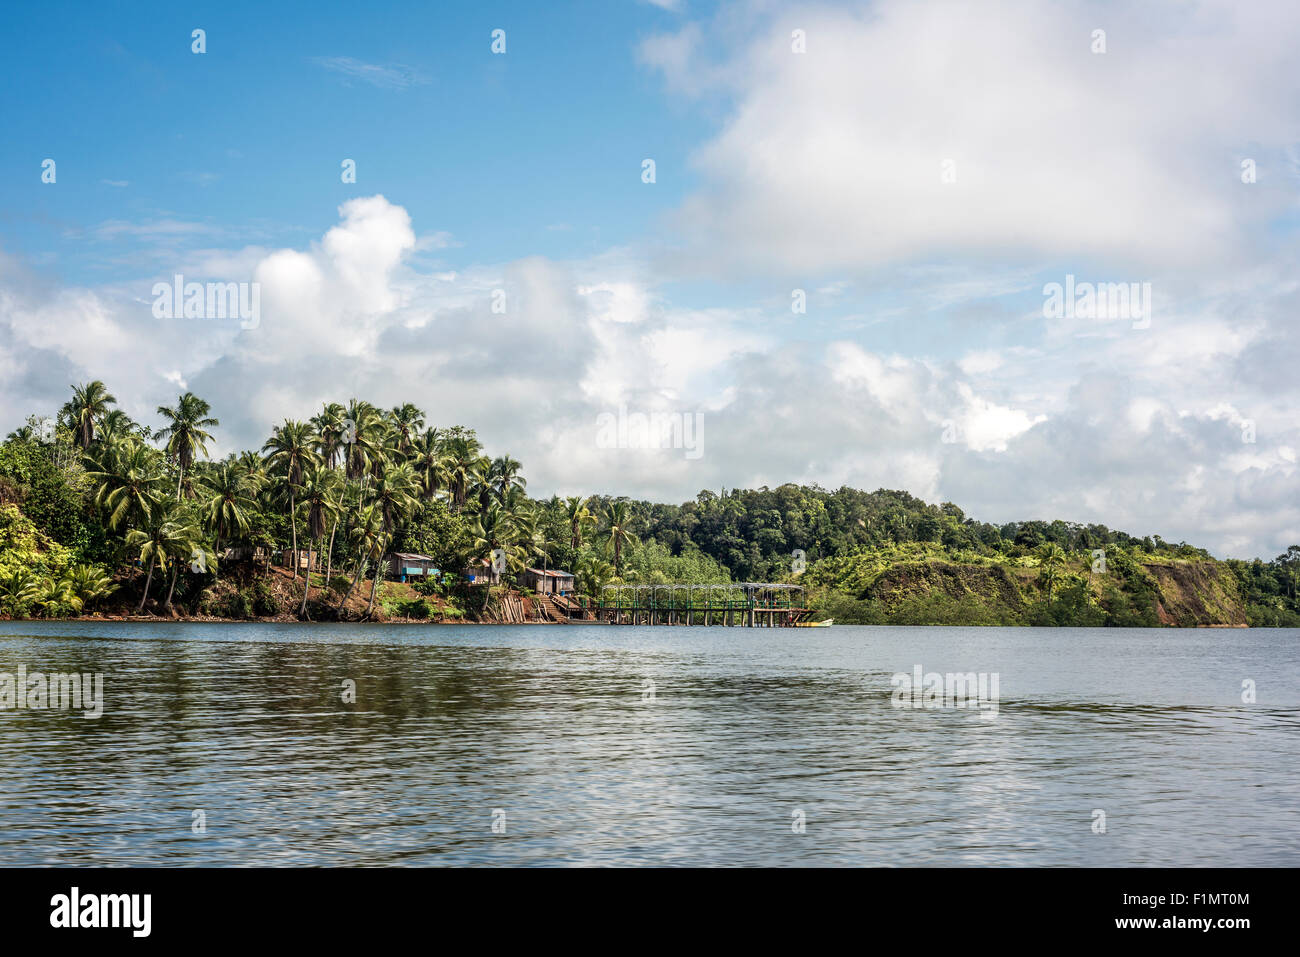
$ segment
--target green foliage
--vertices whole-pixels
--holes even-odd
[[[175,581],[177,596],[207,595],[201,606],[217,614],[275,616],[286,612],[267,582],[212,590],[218,555],[231,547],[240,580],[247,582],[254,548],[275,556],[293,546],[330,556],[332,597],[383,596],[385,586],[369,587],[377,563],[394,550],[431,555],[446,577],[414,582],[413,610],[436,595],[456,601],[444,613],[485,607],[488,590],[468,586],[461,573],[499,548],[507,553],[507,584],[524,568],[537,565],[572,570],[580,592],[595,597],[609,582],[717,584],[739,581],[799,581],[809,587],[815,607],[843,622],[1117,625],[1236,623],[1295,625],[1300,619],[1300,545],[1271,560],[1215,562],[1203,549],[1089,524],[1038,520],[995,525],[974,520],[953,503],[930,504],[902,491],[801,486],[700,492],[694,500],[674,506],[607,496],[529,499],[522,465],[506,453],[490,458],[472,429],[426,427],[424,412],[409,403],[385,410],[359,399],[330,403],[308,421],[284,421],[262,447],[213,464],[204,460],[217,421],[202,398],[188,393],[159,411],[163,425],[156,433],[126,417],[102,381],[78,385],[55,419],[33,416],[0,445],[0,614],[74,615],[113,594],[112,573],[128,572],[137,594],[144,585],[135,561],[153,562],[158,601]],[[292,601],[305,610],[310,596],[296,583]],[[1106,569],[1093,568],[1093,550],[1105,550]],[[807,563],[801,575],[791,564],[796,555]],[[205,557],[192,572],[191,555]]]

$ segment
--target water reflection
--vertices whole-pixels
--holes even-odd
[[[0,673],[27,667],[105,674],[105,715],[96,721],[56,711],[0,711],[0,864],[663,864],[840,865],[1075,864],[1295,864],[1300,858],[1296,632],[1196,635],[1161,632],[838,628],[816,635],[734,629],[337,627],[0,623]],[[962,710],[914,711],[891,708],[889,676],[920,662],[927,668],[1001,672],[1002,702],[995,722]],[[1241,677],[1268,675],[1268,694],[1251,707],[1237,701]],[[1092,833],[1093,809],[1106,810],[1107,833]],[[505,813],[505,834],[491,831],[495,809]],[[206,833],[193,833],[193,811],[204,811]],[[343,701],[345,679],[356,682],[355,704]],[[804,834],[790,827],[795,810],[807,819]],[[642,700],[645,680],[654,681],[654,702]]]

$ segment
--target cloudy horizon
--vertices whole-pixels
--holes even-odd
[[[261,446],[275,424],[357,396],[384,407],[413,401],[434,425],[474,427],[489,452],[522,460],[531,495],[602,493],[680,503],[702,490],[796,483],[904,490],[988,522],[1057,518],[1190,542],[1223,557],[1272,557],[1300,540],[1297,295],[1300,164],[1300,10],[1290,6],[1068,4],[628,2],[550,14],[513,7],[400,30],[329,16],[291,47],[310,56],[275,55],[298,27],[289,17],[248,39],[233,8],[166,16],[134,33],[89,15],[72,40],[37,22],[0,44],[17,62],[52,62],[48,83],[13,108],[0,195],[0,434],[59,408],[73,384],[101,378],[131,416],[155,426],[154,408],[193,390],[221,420],[212,455]],[[255,282],[261,294],[258,322],[156,317],[154,287],[179,275],[196,282]],[[639,413],[690,416],[701,424],[698,449],[612,447],[599,436],[602,417]],[[1121,311],[1080,298],[1053,314],[1048,291],[1101,283],[1133,293]],[[192,51],[191,27],[205,27],[206,52]]]

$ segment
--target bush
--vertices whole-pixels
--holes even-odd
[[[253,601],[247,591],[241,590],[230,593],[218,606],[219,613],[224,617],[236,619],[245,619],[253,617]]]
[[[429,618],[432,612],[432,608],[425,599],[419,598],[399,602],[396,607],[397,614],[402,617],[422,620]]]
[[[254,583],[248,596],[248,601],[254,615],[261,617],[271,617],[281,614],[282,608],[279,600],[271,589],[267,581],[259,578]]]

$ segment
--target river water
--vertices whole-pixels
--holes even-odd
[[[853,627],[823,629],[0,622],[0,672],[103,674],[103,713],[12,707],[0,711],[0,865],[1295,865],[1300,864],[1300,632],[1293,630],[1171,630]],[[990,695],[970,708],[897,707],[890,677],[925,672],[985,673]]]

